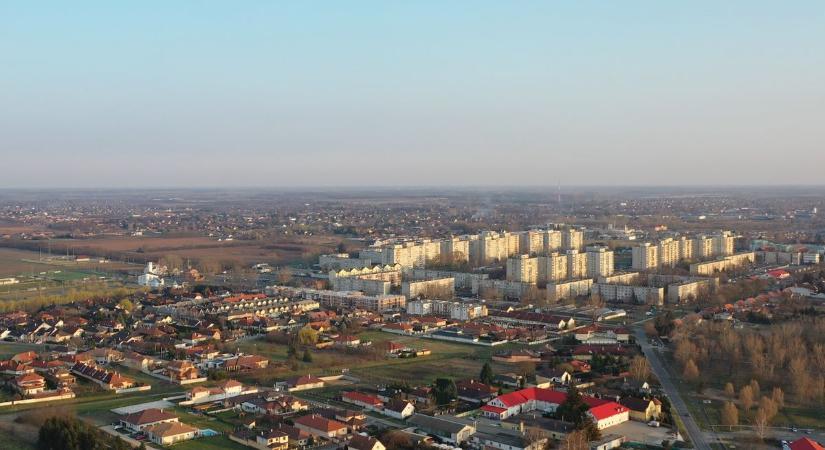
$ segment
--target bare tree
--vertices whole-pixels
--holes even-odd
[[[638,381],[647,381],[650,375],[650,367],[647,359],[643,356],[640,355],[633,358],[630,363],[630,372],[632,378]]]
[[[577,430],[567,434],[562,442],[560,449],[563,450],[588,450],[589,444],[585,430]]]
[[[756,434],[760,439],[760,440],[764,440],[767,434],[769,422],[768,416],[766,412],[760,407],[757,411],[753,422],[754,426],[754,430]]]

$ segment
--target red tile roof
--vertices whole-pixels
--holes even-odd
[[[806,437],[803,437],[789,444],[790,450],[825,450],[825,447],[814,441]]]
[[[308,427],[317,430],[328,432],[336,431],[342,429],[346,429],[347,425],[337,421],[325,418],[322,416],[315,414],[304,416],[294,419],[294,423]]]
[[[143,425],[168,420],[177,419],[176,415],[164,411],[156,408],[150,408],[145,410],[129,414],[122,418],[121,420],[135,425]]]

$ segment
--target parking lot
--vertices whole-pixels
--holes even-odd
[[[608,428],[604,433],[625,435],[630,441],[654,445],[660,445],[663,440],[674,440],[675,436],[670,428],[664,426],[658,427],[653,427],[641,422],[635,421],[630,421]]]

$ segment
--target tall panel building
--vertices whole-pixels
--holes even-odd
[[[632,268],[635,270],[653,270],[658,266],[657,246],[647,243],[643,243],[632,248]]]

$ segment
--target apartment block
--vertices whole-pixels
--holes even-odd
[[[659,241],[657,244],[657,265],[660,267],[675,267],[681,258],[680,246],[680,242],[671,238],[667,238]]]
[[[561,231],[562,243],[562,248],[566,250],[580,250],[583,246],[584,238],[584,234],[582,231],[572,228],[568,228]]]
[[[614,252],[604,247],[590,246],[592,247],[587,247],[585,255],[587,264],[586,276],[592,278],[600,276],[610,276],[614,271]]]
[[[577,250],[568,250],[566,254],[567,260],[567,279],[573,280],[587,277],[588,271],[588,262],[586,253],[581,253]]]
[[[657,267],[658,261],[658,247],[649,243],[642,243],[632,248],[632,269],[642,271],[653,270]]]
[[[693,275],[710,276],[716,273],[725,271],[747,264],[752,264],[755,260],[755,252],[745,252],[724,257],[716,260],[691,264],[690,267],[690,273]]]
[[[590,290],[593,284],[593,279],[584,279],[582,280],[576,280],[557,283],[548,283],[546,290],[547,298],[548,302],[556,302],[565,299],[571,299],[580,296],[585,296],[590,294]]]
[[[428,280],[412,281],[408,281],[402,282],[402,294],[409,299],[418,297],[431,298],[452,298],[455,294],[455,280],[451,277],[437,278]]]

